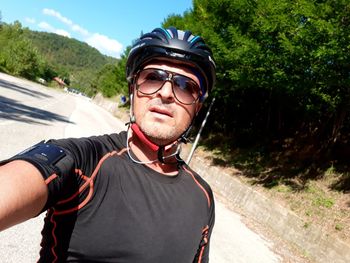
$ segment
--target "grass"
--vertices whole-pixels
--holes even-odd
[[[240,179],[284,206],[288,208],[304,219],[304,227],[307,228],[311,225],[316,225],[320,227],[329,234],[335,235],[346,242],[350,242],[350,193],[349,188],[350,174],[347,167],[338,168],[338,166],[331,162],[326,166],[323,164],[307,163],[293,158],[294,153],[290,151],[272,152],[267,153],[261,148],[225,150],[210,149],[203,146],[199,150],[216,165],[220,166],[224,169],[233,168],[240,171]]]
[[[344,229],[344,225],[342,224],[337,224],[336,223],[335,228],[337,231],[342,231]]]
[[[288,180],[280,180],[277,185],[271,188],[261,187],[260,185],[261,190],[296,213],[305,220],[305,226],[306,228],[313,224],[320,226],[326,232],[337,236],[345,241],[350,242],[350,208],[349,203],[345,201],[349,199],[349,194],[344,194],[336,190],[332,189],[332,184],[341,176],[335,173],[334,174],[322,177],[320,179],[308,180],[304,186],[296,190],[296,188],[291,186]]]

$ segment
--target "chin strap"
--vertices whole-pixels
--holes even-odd
[[[166,163],[164,161],[164,147],[159,147],[159,149],[157,153],[158,160],[162,163]]]
[[[155,152],[159,150],[160,147],[149,140],[140,129],[138,125],[136,123],[132,123],[131,126],[131,128],[135,134],[139,137],[140,140],[148,146],[151,150]]]
[[[164,157],[164,153],[168,151],[174,146],[182,142],[182,140],[179,140],[165,146],[160,146],[155,144],[147,138],[136,123],[131,122],[129,123],[130,127],[135,134],[146,146],[152,150],[152,151],[157,152],[157,155],[158,161],[164,164],[165,163],[165,159],[175,156],[176,160],[180,163],[182,161],[180,157],[180,145],[177,146],[177,149],[175,153]]]

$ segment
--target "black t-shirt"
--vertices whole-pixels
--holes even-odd
[[[179,263],[194,262],[208,262],[209,240],[214,223],[214,202],[211,190],[207,183],[186,165],[180,165],[178,174],[174,176],[166,176],[151,169],[145,165],[134,163],[128,156],[126,149],[126,132],[116,134],[76,139],[53,140],[48,143],[62,147],[74,161],[74,167],[61,166],[53,172],[51,168],[39,160],[30,160],[41,172],[48,186],[49,196],[45,209],[48,209],[43,230],[39,262],[140,262],[144,263],[169,262]]]

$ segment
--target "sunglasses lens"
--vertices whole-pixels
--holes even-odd
[[[159,90],[167,79],[167,73],[160,70],[151,69],[141,70],[137,79],[137,84],[139,91],[145,94],[152,94]]]
[[[190,104],[197,100],[199,96],[199,87],[196,82],[189,78],[181,75],[175,75],[173,79],[174,86],[173,87],[174,93],[178,100],[186,104]]]

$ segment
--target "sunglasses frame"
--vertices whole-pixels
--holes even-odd
[[[152,95],[156,93],[163,88],[164,84],[168,81],[172,84],[172,91],[174,96],[176,100],[182,104],[186,105],[190,105],[194,104],[201,98],[202,94],[201,88],[200,87],[197,83],[196,81],[189,77],[181,74],[166,70],[157,68],[145,68],[147,69],[142,69],[136,72],[134,76],[134,83],[137,91],[145,95]],[[140,85],[137,84],[137,82],[141,72],[146,70],[152,70],[165,72],[168,74],[166,79],[165,79],[163,84],[157,89],[153,92],[149,93],[146,93],[140,90]],[[192,102],[188,103],[182,102],[177,96],[174,89],[175,84],[174,83],[174,79],[172,79],[176,76],[179,76],[184,77],[190,80],[194,83],[195,83],[198,88],[198,93],[197,98],[195,98]]]

